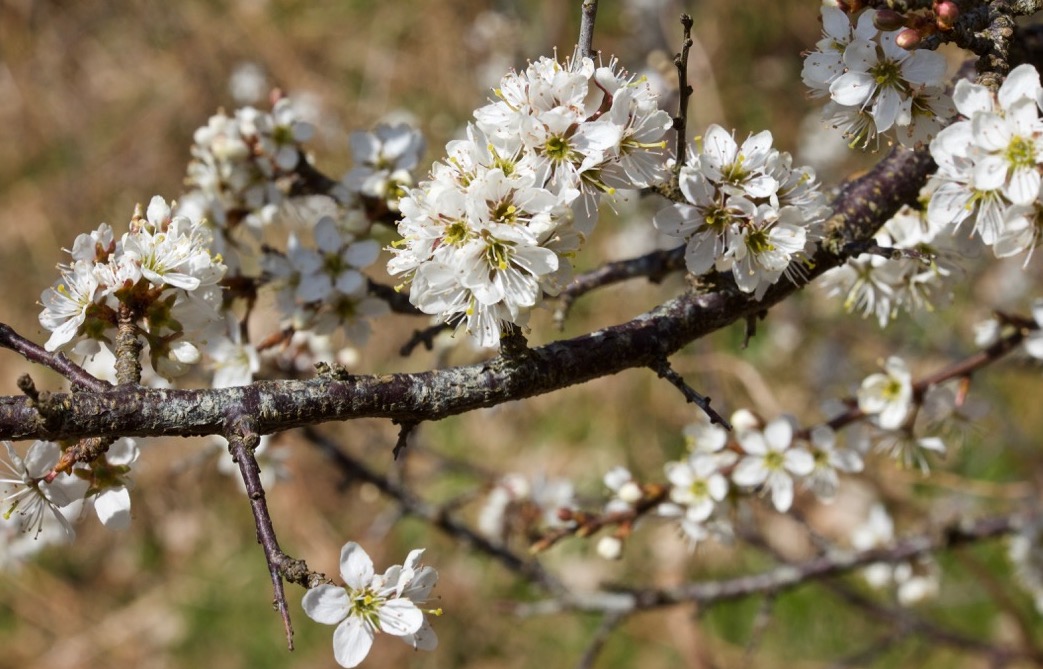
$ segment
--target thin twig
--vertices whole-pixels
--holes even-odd
[[[399,423],[400,428],[396,444],[392,452],[392,456],[394,460],[398,460],[408,446],[408,438],[420,423],[409,421],[403,421]]]
[[[686,161],[687,139],[687,121],[689,109],[689,101],[694,89],[688,82],[688,67],[689,53],[693,43],[691,33],[694,22],[691,16],[686,13],[681,15],[680,19],[683,29],[683,39],[680,52],[675,56],[674,64],[678,74],[679,94],[679,101],[678,114],[674,120],[674,128],[676,132],[676,144],[675,151],[676,161],[673,171],[672,185],[676,191],[681,169]]]
[[[1037,330],[1039,326],[1033,322],[1025,322],[1018,328],[1002,337],[986,348],[934,373],[924,377],[912,384],[913,398],[923,398],[926,392],[932,387],[951,380],[970,377],[976,371],[999,360],[1017,349],[1029,331]],[[849,408],[844,412],[828,421],[827,425],[833,429],[838,430],[853,422],[865,417],[865,413],[859,408],[854,399],[847,401]]]
[[[581,20],[578,43],[578,49],[580,57],[585,58],[594,58],[594,53],[592,45],[594,25],[598,4],[598,0],[583,0],[582,5]]]
[[[574,593],[566,598],[521,604],[514,611],[522,615],[543,615],[569,610],[628,613],[685,604],[694,602],[704,609],[715,604],[770,593],[778,593],[846,573],[879,562],[895,564],[940,551],[977,543],[1014,533],[1029,520],[1017,513],[1006,516],[990,517],[970,522],[958,522],[942,528],[939,532],[908,537],[891,547],[856,551],[837,550],[801,562],[779,566],[761,573],[729,579],[690,583],[670,588],[629,589],[588,593]]]
[[[428,327],[420,330],[415,330],[413,334],[407,342],[400,347],[399,353],[402,357],[406,357],[410,356],[417,346],[422,345],[429,351],[433,349],[435,338],[443,332],[452,330],[453,326],[443,322]]]
[[[626,615],[615,613],[609,613],[604,616],[598,628],[577,664],[577,669],[591,669],[613,631],[626,619]]]
[[[8,324],[0,323],[0,346],[14,351],[30,362],[45,366],[55,371],[71,382],[74,387],[78,386],[84,389],[100,392],[112,388],[112,384],[108,382],[95,377],[60,353],[54,354],[48,352],[42,347],[20,336]]]
[[[283,621],[288,647],[292,652],[294,633],[283,586],[283,578],[307,587],[311,587],[327,580],[324,575],[309,571],[303,561],[291,559],[280,548],[266,502],[264,489],[260,477],[260,468],[254,455],[254,451],[259,443],[259,436],[252,426],[250,417],[239,415],[229,421],[230,425],[226,434],[231,454],[238,465],[249,497],[257,531],[258,542],[262,545],[273,586],[275,606]]]
[[[568,591],[558,579],[544,569],[537,561],[521,557],[503,545],[493,543],[459,520],[450,516],[445,508],[429,503],[417,497],[413,493],[370,468],[361,461],[345,452],[333,441],[314,428],[308,427],[302,431],[305,438],[314,444],[334,462],[347,477],[372,484],[383,494],[395,500],[402,508],[405,513],[424,520],[447,535],[464,542],[474,549],[491,557],[510,569],[557,596],[566,596]]]
[[[681,391],[687,401],[697,405],[709,418],[711,422],[718,424],[728,430],[732,429],[731,424],[710,406],[711,398],[700,394],[688,385],[681,376],[670,365],[666,359],[662,359],[650,367],[662,378],[666,379]]]
[[[143,344],[139,335],[137,323],[138,315],[133,307],[125,303],[120,303],[118,313],[118,329],[115,344],[115,353],[116,361],[115,366],[118,385],[130,385],[140,383],[142,368],[140,357],[143,349]]]
[[[598,288],[636,278],[645,278],[654,283],[659,283],[669,274],[683,270],[685,266],[684,256],[686,247],[683,245],[674,249],[655,251],[635,258],[607,263],[594,270],[576,276],[558,296],[559,301],[553,317],[555,324],[560,330],[573,303],[581,296]]]

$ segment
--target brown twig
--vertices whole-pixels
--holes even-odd
[[[112,384],[108,382],[95,377],[60,353],[54,354],[48,352],[42,347],[20,336],[8,324],[0,323],[0,346],[14,351],[30,362],[45,366],[55,371],[71,382],[73,386],[88,390],[99,392],[112,388]]]
[[[664,358],[649,367],[657,373],[659,377],[667,380],[682,392],[687,402],[695,404],[709,417],[711,423],[720,425],[730,431],[732,427],[728,421],[710,406],[711,398],[703,395],[691,388],[677,372],[672,369],[668,361]]]
[[[556,596],[564,596],[568,591],[558,579],[548,572],[535,560],[523,558],[503,545],[494,543],[448,513],[445,508],[428,503],[344,451],[333,441],[314,428],[305,428],[302,432],[305,437],[331,459],[347,478],[373,484],[382,494],[395,500],[405,513],[424,520],[447,535],[496,560],[512,571],[517,573]]]
[[[291,558],[280,548],[266,502],[265,493],[260,477],[260,468],[254,455],[254,451],[259,443],[259,435],[253,427],[251,418],[245,413],[239,413],[230,418],[226,435],[229,450],[239,469],[246,488],[255,522],[258,542],[262,545],[273,586],[274,604],[282,619],[289,649],[293,650],[293,629],[284,590],[283,579],[309,588],[323,582],[329,582],[323,574],[310,571],[304,561]]]
[[[688,67],[689,53],[693,43],[691,33],[694,22],[691,16],[686,13],[681,15],[680,19],[683,29],[683,38],[680,52],[675,55],[674,63],[678,73],[679,95],[678,115],[674,118],[674,129],[676,133],[676,144],[675,151],[676,161],[673,171],[672,186],[675,191],[678,187],[678,182],[681,169],[684,165],[686,159],[687,143],[687,123],[689,108],[689,101],[694,89],[688,82]]]
[[[669,274],[683,270],[685,266],[685,245],[673,249],[656,251],[635,258],[607,263],[597,268],[574,277],[572,281],[558,296],[559,302],[553,316],[555,324],[560,329],[564,328],[564,322],[573,303],[581,296],[596,289],[635,278],[645,278],[654,283],[659,283]]]
[[[519,605],[514,611],[523,615],[540,615],[568,610],[627,613],[695,603],[702,609],[718,603],[737,600],[756,595],[776,594],[814,582],[841,575],[877,562],[898,563],[961,546],[974,544],[1014,533],[1028,521],[1018,514],[980,519],[970,522],[958,522],[942,528],[939,532],[908,537],[887,548],[877,548],[861,551],[836,551],[800,562],[780,566],[761,573],[729,579],[698,582],[667,588],[627,589],[589,593],[575,593],[565,598]]]

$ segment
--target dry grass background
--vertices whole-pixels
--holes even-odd
[[[324,128],[313,147],[320,166],[333,175],[348,168],[347,134],[399,109],[414,114],[427,135],[431,160],[487,95],[486,64],[523,65],[526,58],[572,49],[579,1],[423,0],[316,2],[273,0],[154,2],[0,0],[0,319],[40,342],[37,299],[75,235],[108,220],[119,231],[136,202],[179,193],[192,132],[218,107],[233,108],[227,81],[238,63],[257,63],[289,94],[307,96]],[[246,500],[203,454],[200,440],[170,440],[148,445],[136,472],[133,527],[115,537],[88,519],[74,547],[48,552],[18,573],[0,576],[0,668],[331,667],[330,629],[306,620],[291,589],[299,650],[287,654]],[[536,594],[500,567],[409,519],[401,520],[371,487],[346,483],[326,460],[291,435],[283,440],[291,475],[268,495],[283,547],[332,575],[340,545],[349,537],[363,542],[381,569],[420,545],[441,574],[438,594],[447,614],[434,622],[442,643],[436,653],[416,654],[392,639],[379,640],[366,666],[509,668],[573,666],[598,624],[581,616],[516,621],[501,602]],[[680,429],[693,415],[675,392],[648,372],[635,371],[537,399],[424,426],[410,472],[425,495],[442,500],[481,484],[477,476],[456,473],[427,482],[442,457],[462,458],[483,469],[575,476],[584,494],[598,495],[600,473],[619,461],[652,478],[681,448]],[[798,129],[809,108],[799,83],[800,53],[819,37],[815,2],[606,2],[602,6],[595,45],[633,69],[661,68],[680,41],[674,18],[682,8],[696,15],[693,132],[714,121],[746,131],[772,127],[781,148],[796,150]],[[739,350],[740,331],[728,331],[689,347],[676,366],[724,408],[754,405],[769,415],[784,410],[813,421],[819,397],[846,393],[898,340],[908,353],[967,351],[967,326],[981,311],[931,317],[896,328],[892,340],[850,345],[875,327],[857,319],[834,321],[836,308],[812,296],[778,307],[749,349]],[[610,642],[601,666],[733,666],[742,659],[758,604],[750,601],[695,620],[688,608],[649,614],[627,623]],[[814,592],[781,599],[754,666],[817,666],[884,632]],[[727,557],[727,567],[707,552],[694,561],[672,532],[649,529],[620,565],[597,562],[587,544],[565,544],[546,561],[576,583],[633,578],[643,583],[668,583],[763,565],[756,556]],[[622,285],[579,303],[569,333],[609,324],[643,311],[678,286]],[[395,432],[383,422],[360,421],[323,428],[354,452],[386,470]],[[431,353],[400,360],[394,352],[416,323],[398,318],[362,354],[361,371],[419,369],[436,363]],[[632,222],[609,215],[581,263],[626,255],[637,225],[647,225],[647,203]],[[1030,451],[1031,420],[1014,445],[1014,462],[1000,466],[965,457],[957,465],[1009,477],[1009,470],[1039,472],[1039,456]],[[1005,274],[996,273],[968,291],[998,307],[1013,304]],[[0,394],[16,394],[15,378],[30,368],[11,355],[0,356]],[[1023,374],[991,384],[1002,405],[1032,387]],[[916,488],[891,476],[882,484],[892,497],[918,504]],[[985,606],[973,586],[945,605],[954,611]],[[555,337],[545,319],[536,319],[534,341]],[[926,652],[924,663],[954,667],[946,653]],[[1004,619],[991,610],[967,620],[998,626]],[[59,380],[33,368],[38,384],[55,387]],[[449,359],[463,361],[473,354],[457,350]]]

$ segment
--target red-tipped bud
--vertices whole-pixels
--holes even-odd
[[[900,47],[907,50],[915,49],[921,43],[921,36],[920,32],[914,29],[908,28],[901,31],[895,38],[895,43]]]
[[[954,3],[948,0],[945,0],[936,4],[935,10],[936,18],[936,23],[939,29],[945,31],[952,30],[959,16],[959,9]]]
[[[876,28],[882,31],[892,31],[900,29],[906,25],[906,20],[903,15],[891,9],[884,8],[877,11],[874,17],[873,23]]]

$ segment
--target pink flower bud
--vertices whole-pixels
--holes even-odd
[[[954,26],[959,16],[959,9],[954,3],[948,0],[945,0],[935,5],[936,23],[939,29],[945,31],[951,30]]]

